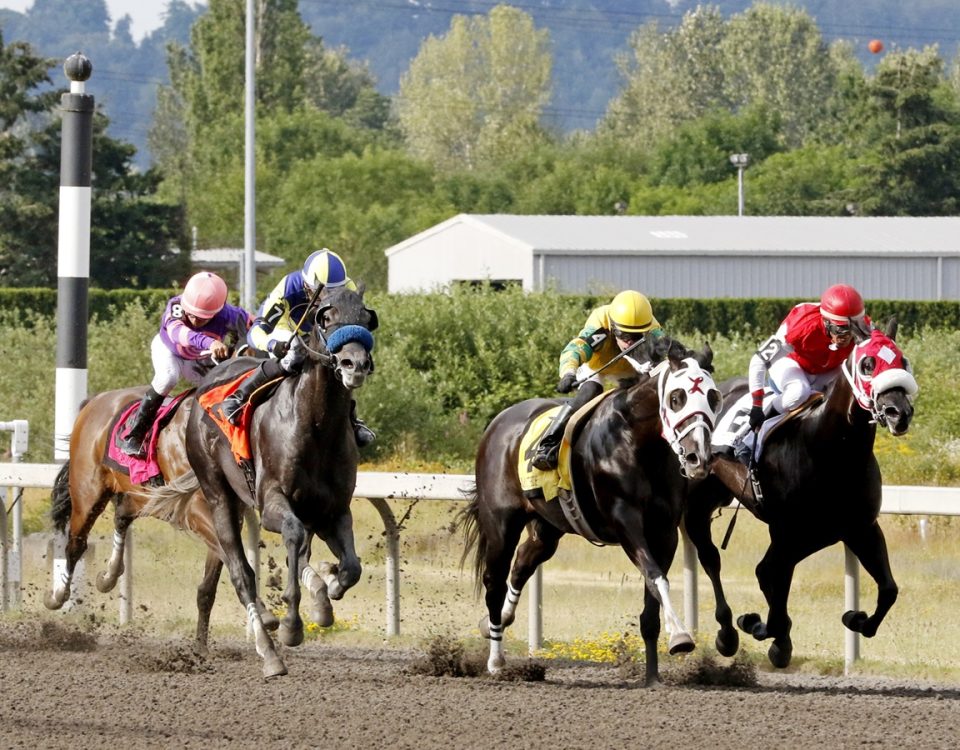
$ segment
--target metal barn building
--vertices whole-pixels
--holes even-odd
[[[866,217],[609,216],[540,216],[459,214],[386,250],[390,293],[434,291],[465,282],[519,283],[527,290],[606,294],[627,288],[639,289],[651,297],[672,298],[817,297],[825,287],[841,281],[856,286],[867,299],[960,300],[960,218]]]

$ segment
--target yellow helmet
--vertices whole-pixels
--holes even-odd
[[[654,327],[656,323],[650,302],[646,296],[633,290],[621,291],[615,296],[609,308],[609,317],[613,325],[621,331],[629,333],[642,333],[648,331]]]

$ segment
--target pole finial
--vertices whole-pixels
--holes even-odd
[[[68,79],[74,82],[82,82],[88,80],[91,76],[93,67],[91,61],[79,51],[65,59],[63,68]]]

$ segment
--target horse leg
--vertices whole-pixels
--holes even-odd
[[[44,604],[49,609],[60,609],[70,596],[72,580],[76,565],[86,550],[88,537],[90,530],[110,499],[109,494],[101,497],[89,507],[85,507],[74,499],[72,503],[65,551],[66,563],[65,568],[58,572],[58,578],[54,582],[53,590],[46,594]]]
[[[660,602],[656,594],[645,586],[644,591],[644,606],[640,615],[640,632],[644,643],[645,657],[645,686],[649,687],[660,683],[659,672],[659,664],[657,647],[660,631]]]
[[[699,561],[711,582],[715,599],[715,618],[719,626],[715,641],[715,646],[719,654],[728,657],[733,656],[739,650],[739,636],[733,622],[732,612],[726,598],[721,579],[721,556],[711,536],[711,511],[708,507],[691,505],[688,509],[685,518],[685,527],[688,537],[697,550]]]
[[[658,544],[654,550],[645,531],[644,514],[634,507],[621,504],[617,516],[618,526],[617,533],[624,551],[644,576],[646,591],[656,597],[663,612],[664,623],[668,636],[668,650],[671,655],[690,652],[695,648],[695,642],[673,607],[670,599],[669,584],[663,570],[669,569],[679,540],[678,525],[672,522],[652,539]],[[648,668],[647,680],[658,679],[657,674],[651,675]],[[659,634],[659,622],[656,629]]]
[[[528,535],[526,540],[519,546],[507,585],[506,597],[501,614],[501,625],[505,628],[514,622],[516,609],[524,586],[540,565],[550,559],[555,553],[563,533],[541,519],[535,518],[527,526]]]
[[[875,521],[868,526],[858,529],[855,534],[848,535],[845,542],[857,557],[864,568],[877,584],[877,604],[874,614],[869,616],[863,611],[847,611],[843,616],[842,621],[847,628],[868,637],[873,637],[882,621],[895,602],[898,596],[898,588],[891,571],[885,538],[879,524]]]
[[[743,615],[737,620],[738,626],[758,640],[773,638],[773,643],[768,650],[768,658],[775,668],[784,668],[788,666],[792,657],[792,641],[790,635],[792,623],[788,615],[787,603],[796,562],[788,559],[780,553],[776,541],[772,543],[756,568],[756,576],[761,590],[768,604],[768,615],[765,623],[756,612]]]
[[[352,513],[347,509],[334,519],[333,524],[323,529],[318,530],[318,533],[338,560],[338,564],[321,563],[319,573],[326,585],[329,599],[338,600],[342,598],[346,591],[360,580],[362,569],[361,562],[356,552],[354,538]]]
[[[205,562],[203,579],[197,589],[197,601],[198,617],[196,635],[196,645],[201,654],[207,654],[208,650],[209,620],[216,595],[216,591],[223,565],[222,559],[211,551],[208,551]]]
[[[331,627],[335,621],[334,610],[328,592],[326,579],[336,577],[336,566],[326,562],[322,562],[319,567],[323,574],[321,574],[306,560],[303,565],[301,571],[301,584],[311,596],[312,604],[310,615],[311,620],[321,627]],[[312,539],[314,535],[310,533],[307,540],[308,550],[312,549]]]
[[[479,520],[484,551],[482,581],[485,588],[485,599],[487,614],[480,622],[479,626],[482,636],[489,639],[490,645],[487,667],[489,673],[494,674],[500,672],[505,664],[502,639],[505,625],[502,619],[502,612],[506,605],[510,565],[527,519],[522,511],[512,510],[506,513],[480,514]]]
[[[292,510],[286,510],[281,525],[281,534],[287,553],[287,565],[288,569],[287,584],[282,597],[287,606],[287,611],[280,623],[278,637],[283,644],[292,647],[300,645],[304,638],[304,626],[299,611],[301,597],[300,576],[300,566],[308,559],[309,551],[308,537],[305,527]]]
[[[106,569],[98,573],[95,582],[97,589],[102,593],[107,593],[114,588],[120,576],[124,571],[124,557],[126,533],[136,516],[128,507],[127,499],[125,496],[117,505],[115,511],[113,540],[111,554]]]
[[[277,652],[261,618],[257,604],[255,573],[246,558],[241,538],[240,508],[242,501],[229,495],[229,489],[209,486],[211,482],[204,482],[204,493],[214,517],[214,523],[230,577],[241,603],[246,609],[249,627],[254,635],[256,650],[263,660],[263,675],[268,678],[287,674],[287,669]]]

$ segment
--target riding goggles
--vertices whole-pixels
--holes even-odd
[[[645,332],[636,332],[624,331],[620,329],[614,324],[610,327],[615,338],[630,344],[641,343],[645,340]]]
[[[827,334],[832,337],[840,338],[852,336],[853,332],[851,326],[848,324],[839,324],[831,320],[824,318],[823,321],[825,328]]]

